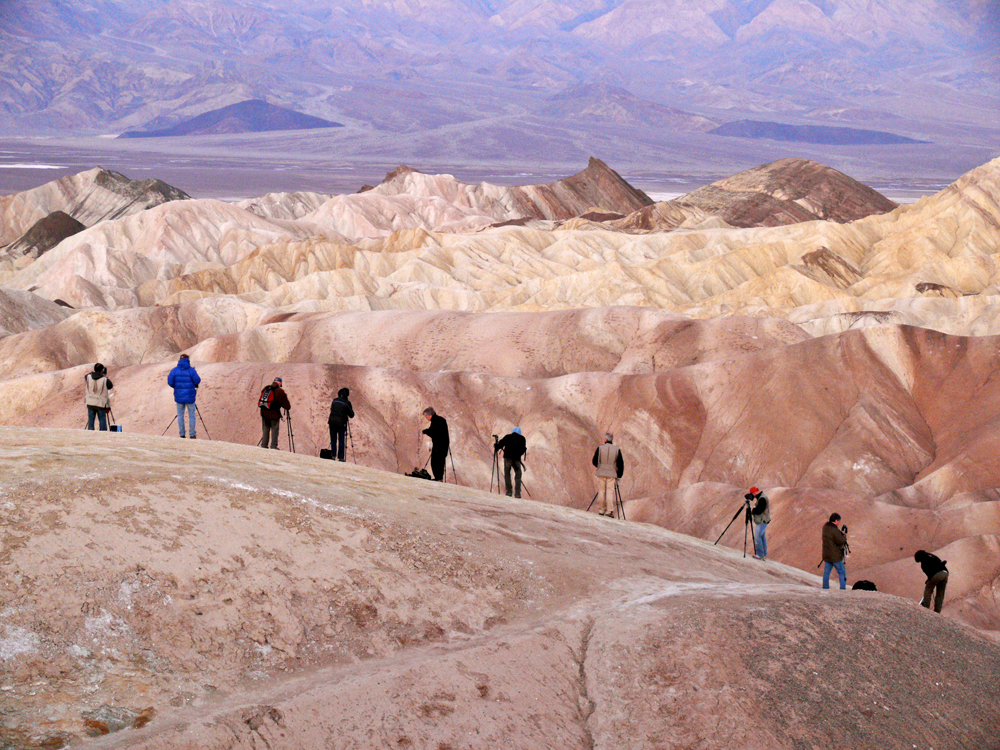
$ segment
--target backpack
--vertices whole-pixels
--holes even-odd
[[[861,580],[854,583],[851,590],[873,591],[877,591],[876,584],[870,581],[866,580]]]
[[[343,426],[347,424],[348,420],[348,404],[339,398],[332,401],[328,423],[339,426]]]
[[[258,403],[258,407],[262,409],[269,410],[272,408],[272,404],[274,400],[274,391],[272,385],[268,385],[261,392]]]

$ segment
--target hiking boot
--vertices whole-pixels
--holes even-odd
[[[192,435],[191,434],[190,439],[196,439],[196,435]]]

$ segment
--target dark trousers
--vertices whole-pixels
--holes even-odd
[[[511,496],[512,490],[511,473],[513,468],[514,480],[514,497],[521,498],[521,491],[522,465],[520,459],[509,459],[505,457],[504,462],[505,486],[505,492],[507,496]]]
[[[448,454],[448,447],[440,448],[435,445],[432,449],[430,460],[431,472],[436,481],[444,481],[446,461]]]
[[[95,415],[99,422],[99,429],[102,431],[107,431],[107,418],[105,409],[101,407],[97,407],[88,405],[88,419],[87,430],[95,430]]]
[[[346,460],[346,449],[347,425],[336,425],[332,423],[328,423],[330,432],[331,450],[332,455],[338,460],[342,462]]]
[[[263,448],[278,449],[278,442],[280,426],[280,419],[272,419],[262,416],[262,438],[260,443]]]
[[[925,608],[930,608],[930,603],[933,595],[934,600],[934,611],[940,613],[942,609],[948,578],[948,570],[941,570],[926,581],[924,593],[921,603]]]

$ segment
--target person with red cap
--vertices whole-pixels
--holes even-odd
[[[767,548],[766,531],[770,520],[769,501],[764,492],[755,487],[751,487],[749,492],[745,497],[748,503],[755,503],[751,509],[751,517],[754,524],[753,534],[755,543],[755,557],[765,561],[767,557]]]

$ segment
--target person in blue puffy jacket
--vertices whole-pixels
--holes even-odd
[[[168,385],[173,389],[177,412],[177,419],[180,437],[185,439],[185,427],[184,413],[187,409],[189,421],[189,432],[191,440],[196,438],[196,408],[195,404],[197,391],[201,379],[196,370],[191,364],[187,354],[181,354],[177,366],[171,370],[168,376]]]

